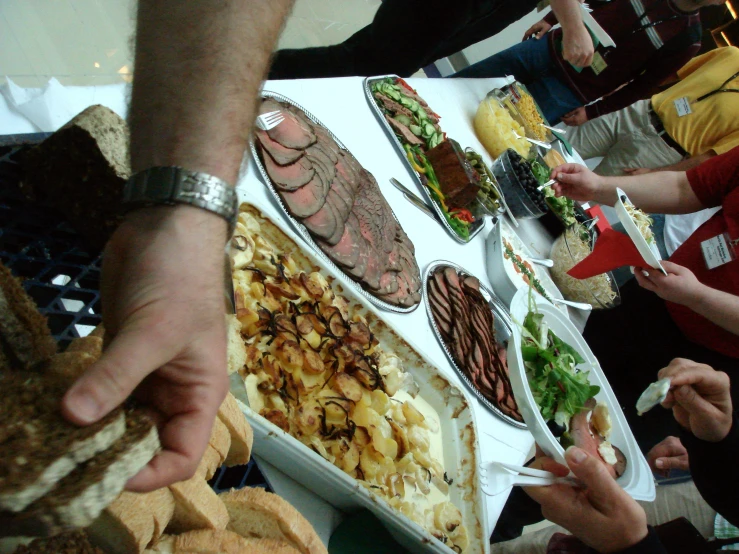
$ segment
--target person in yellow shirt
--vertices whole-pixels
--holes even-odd
[[[602,156],[602,160],[594,171],[601,175],[616,175],[644,173],[654,170],[667,170],[684,171],[696,166],[713,156],[727,152],[739,144],[739,48],[731,46],[710,51],[695,58],[678,71],[679,82],[648,100],[641,100],[621,110],[602,116],[577,127],[568,128],[568,137],[574,148],[586,159]]]

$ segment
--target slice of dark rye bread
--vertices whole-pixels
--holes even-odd
[[[56,351],[57,347],[48,327],[46,318],[39,313],[33,301],[25,292],[19,280],[14,277],[8,268],[0,263],[0,355],[3,359],[3,367],[28,368],[51,357]]]
[[[43,201],[57,207],[71,224],[94,249],[101,249],[121,220],[120,201],[124,185],[131,173],[128,153],[129,133],[125,121],[106,106],[96,105],[84,110],[39,145],[28,151],[23,161],[24,174],[21,188],[32,201]]]
[[[153,420],[140,409],[126,409],[126,434],[102,453],[79,465],[43,497],[32,504],[23,512],[13,515],[14,522],[21,534],[31,533],[38,536],[52,535],[67,530],[84,527],[92,523],[100,514],[122,491],[127,481],[142,469],[158,452],[160,444],[156,427]]]
[[[105,554],[103,550],[92,545],[84,531],[76,531],[58,535],[50,538],[37,539],[26,545],[21,545],[14,550],[12,554]]]
[[[74,470],[76,466],[108,448],[124,435],[126,428],[125,414],[120,407],[93,425],[79,427],[66,421],[60,411],[61,400],[69,385],[69,380],[60,376],[33,372],[6,371],[0,374],[0,389],[3,393],[0,400],[0,510],[18,512],[45,494],[61,479]]]

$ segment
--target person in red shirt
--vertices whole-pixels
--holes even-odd
[[[700,245],[714,237],[725,236],[733,253],[732,241],[739,243],[739,147],[717,156],[686,172],[658,172],[636,176],[610,177],[596,175],[580,164],[566,164],[555,169],[551,176],[559,182],[553,186],[555,193],[577,200],[613,205],[616,200],[616,187],[621,188],[638,208],[650,213],[685,214],[711,207],[723,208],[697,229],[663,265],[668,275],[649,268],[636,268],[635,279],[621,289],[622,303],[615,309],[591,314],[583,335],[600,363],[642,448],[646,451],[667,434],[674,434],[674,422],[662,412],[652,411],[641,417],[636,416],[635,404],[640,394],[652,380],[655,369],[666,366],[674,357],[687,358],[735,375],[739,364],[739,261],[733,256],[720,266],[709,270]],[[732,380],[732,395],[736,399],[739,377]]]

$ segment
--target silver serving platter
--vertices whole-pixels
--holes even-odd
[[[369,104],[376,116],[380,124],[386,132],[392,142],[395,146],[401,159],[408,170],[414,177],[419,187],[422,191],[429,204],[433,207],[438,217],[438,221],[455,241],[461,244],[467,244],[482,230],[485,225],[485,217],[479,217],[470,227],[469,239],[466,240],[460,237],[448,223],[440,206],[429,192],[428,188],[424,185],[419,173],[415,171],[407,159],[405,149],[385,119],[383,112],[373,97],[371,88],[373,83],[389,78],[400,78],[396,75],[383,75],[385,76],[369,77],[364,80],[364,87],[366,96]]]
[[[253,135],[250,140],[251,154],[266,186],[276,204],[280,207],[284,215],[298,235],[306,242],[331,270],[344,276],[355,291],[374,305],[387,311],[398,313],[409,313],[414,311],[420,303],[410,307],[400,307],[384,301],[367,292],[359,283],[346,273],[325,254],[316,243],[305,226],[292,216],[283,202],[261,162],[258,153]],[[333,133],[305,108],[289,98],[277,93],[262,90],[260,94],[261,98],[272,98],[280,102],[289,104],[299,109],[314,123],[324,128],[341,149],[349,151],[346,147]],[[391,208],[392,215],[400,226],[399,221]]]
[[[517,428],[526,429],[526,424],[518,421],[504,414],[498,407],[485,397],[457,364],[446,344],[434,318],[429,300],[428,282],[437,268],[448,266],[460,273],[475,277],[474,275],[459,265],[449,261],[438,260],[429,264],[424,273],[423,280],[423,297],[426,307],[426,312],[437,339],[453,368],[468,388],[482,404],[493,413],[507,423]],[[509,311],[496,295],[480,281],[480,292],[488,302],[488,306],[493,314],[495,335],[499,343],[511,339],[513,326]]]

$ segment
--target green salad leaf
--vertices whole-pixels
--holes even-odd
[[[565,414],[570,418],[583,408],[587,400],[597,395],[601,388],[589,383],[588,372],[578,370],[577,366],[585,362],[582,356],[570,345],[562,340],[548,328],[543,315],[535,311],[530,298],[530,308],[522,327],[522,356],[532,394],[539,408],[543,418],[547,421],[552,420],[557,412]]]

